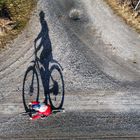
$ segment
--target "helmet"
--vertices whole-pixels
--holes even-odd
[[[49,105],[50,104],[46,105],[43,103],[41,103],[40,106],[39,113],[40,113],[46,116],[49,116],[52,112],[51,106]]]

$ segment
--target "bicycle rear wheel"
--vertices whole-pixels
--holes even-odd
[[[50,73],[49,84],[49,98],[50,104],[53,110],[54,109],[61,109],[63,105],[64,99],[64,82],[62,73],[60,69],[57,65],[53,65],[50,69]]]
[[[24,77],[23,86],[22,92],[23,102],[24,107],[26,112],[30,112],[31,111],[29,107],[29,103],[33,101],[38,101],[39,99],[39,81],[36,69],[32,66],[30,66],[27,70]]]

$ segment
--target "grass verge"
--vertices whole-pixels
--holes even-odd
[[[123,18],[123,19],[126,23],[127,24],[134,28],[139,34],[140,32],[140,18],[139,13],[138,11],[134,11],[131,6],[130,6],[127,4],[125,4],[119,5],[116,0],[105,0],[103,1],[107,2],[108,5],[113,9],[116,14]]]
[[[4,22],[8,19],[10,21],[14,22],[15,25],[14,26],[12,29],[8,30],[1,35],[0,36],[0,50],[5,47],[6,44],[15,38],[16,38],[19,33],[23,30],[27,23],[31,15],[32,10],[35,8],[37,1],[38,0],[0,0],[0,26],[4,26]]]

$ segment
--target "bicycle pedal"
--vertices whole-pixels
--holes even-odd
[[[22,116],[27,115],[29,114],[26,112],[22,112],[21,115],[24,115]]]

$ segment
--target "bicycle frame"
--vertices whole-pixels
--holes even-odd
[[[37,53],[36,49],[37,51],[36,47],[36,43],[34,43],[35,53],[34,51],[35,57],[35,59],[31,62],[33,62],[35,67],[39,70],[40,70],[39,61],[41,60],[37,57]],[[54,63],[59,66],[59,67],[63,72],[63,68],[59,62],[53,59],[48,63],[52,63],[53,64]]]
[[[40,69],[40,60],[37,55],[36,48],[36,44],[34,44],[35,52],[34,53],[35,57],[33,61],[30,61],[34,63],[33,67],[34,67],[39,74],[41,74]],[[61,63],[57,63],[59,62],[53,59],[50,61],[48,62],[51,63],[53,65],[54,65],[58,66],[61,71],[63,71],[63,69],[61,65],[59,64]],[[50,76],[52,80],[54,84],[55,82],[55,81],[51,75]],[[44,66],[43,65],[43,67],[44,67]],[[50,90],[51,90],[51,89],[50,88]]]

